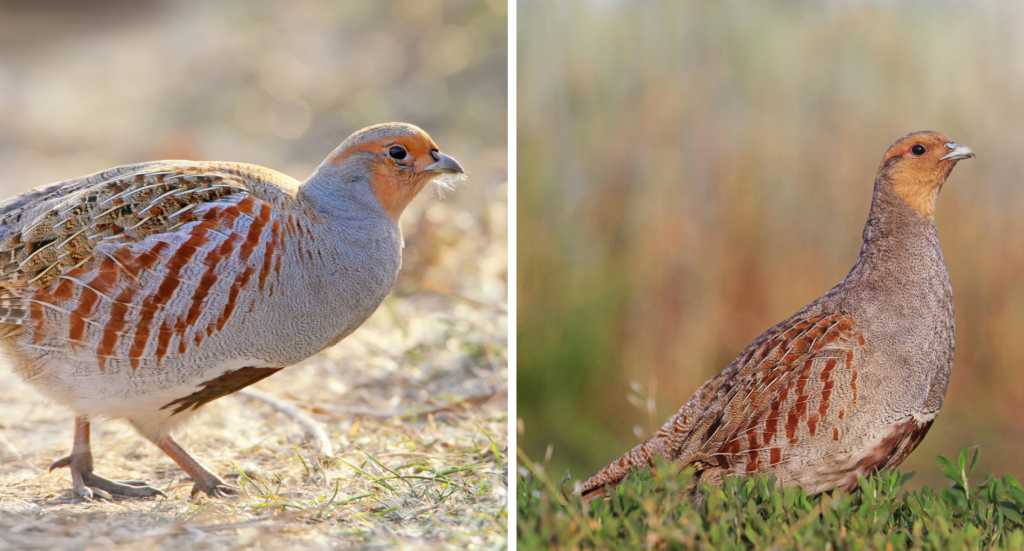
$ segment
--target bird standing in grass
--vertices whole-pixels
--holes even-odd
[[[159,161],[119,167],[37,189],[0,203],[0,344],[21,378],[76,413],[73,451],[50,467],[70,467],[74,493],[81,497],[152,496],[162,492],[141,482],[113,482],[94,473],[90,443],[90,417],[124,418],[175,461],[194,480],[193,494],[226,495],[236,491],[183,450],[170,435],[171,429],[202,405],[243,388],[335,344],[362,324],[390,291],[400,268],[402,243],[398,220],[406,206],[433,179],[464,172],[457,160],[443,153],[424,131],[410,124],[388,123],[361,129],[338,146],[304,184],[268,168],[232,162]]]
[[[900,464],[926,434],[943,402],[953,358],[954,328],[952,293],[933,218],[938,193],[957,162],[974,156],[971,150],[936,132],[916,132],[899,139],[886,151],[875,180],[873,198],[858,259],[845,279],[819,298],[757,338],[717,376],[708,381],[650,438],[582,483],[579,489],[585,500],[600,496],[635,469],[651,466],[656,458],[696,468],[702,480],[714,482],[727,474],[773,473],[783,485],[797,485],[812,493],[856,485],[857,477]]]

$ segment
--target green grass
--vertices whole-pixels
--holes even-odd
[[[585,505],[573,494],[566,478],[557,483],[542,467],[520,453],[520,477],[518,483],[518,540],[520,549],[582,548],[613,549],[645,548],[652,549],[915,549],[1024,549],[1024,489],[1013,476],[993,477],[972,485],[971,478],[977,455],[962,451],[956,461],[939,457],[938,465],[949,484],[942,488],[903,489],[911,475],[889,470],[861,480],[854,492],[839,491],[812,497],[797,488],[780,488],[771,477],[730,477],[720,486],[702,485],[694,496],[692,469],[680,471],[664,462],[654,470],[635,473],[607,497]]]

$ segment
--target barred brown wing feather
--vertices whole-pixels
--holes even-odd
[[[741,360],[736,384],[720,402],[721,407],[712,413],[714,429],[705,435],[697,458],[703,463],[726,472],[756,472],[787,460],[789,450],[819,439],[839,440],[852,407],[856,407],[858,366],[864,342],[851,316],[841,313],[812,315],[795,319],[751,351]]]
[[[148,164],[87,185],[68,184],[63,194],[51,194],[44,196],[42,204],[27,206],[18,226],[11,226],[0,246],[0,254],[11,259],[0,276],[0,280],[18,279],[35,288],[43,287],[60,275],[90,261],[94,256],[97,243],[109,240],[127,242],[140,241],[151,235],[171,231],[196,217],[188,212],[197,206],[248,190],[239,177],[190,165],[172,168],[165,165]],[[6,212],[7,217],[19,217],[19,212]]]
[[[840,431],[848,409],[856,403],[857,364],[864,342],[849,314],[801,314],[769,330],[723,371],[703,384],[684,406],[664,424],[652,438],[634,448],[582,483],[580,490],[586,500],[601,494],[606,486],[617,484],[631,471],[651,465],[655,457],[660,456],[684,465],[695,464],[699,469],[720,472],[751,472],[785,461],[787,447],[797,444],[807,433],[821,435],[823,431]],[[832,396],[838,392],[853,399],[839,404]]]
[[[94,354],[102,369],[109,361],[122,361],[135,368],[146,362],[159,361],[181,353],[222,328],[234,313],[244,289],[257,282],[262,289],[271,270],[279,270],[284,232],[293,230],[289,194],[267,182],[264,174],[249,175],[243,165],[190,163],[176,166],[152,162],[105,179],[90,177],[91,185],[68,184],[69,194],[50,194],[44,205],[26,206],[19,227],[0,244],[0,258],[7,259],[0,277],[0,323],[28,330],[30,346],[58,348],[70,342],[79,354]],[[18,216],[10,210],[2,216],[11,221]]]

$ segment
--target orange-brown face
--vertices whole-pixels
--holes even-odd
[[[879,170],[881,176],[889,181],[898,195],[921,215],[929,217],[933,217],[937,195],[953,168],[959,160],[974,157],[973,152],[967,147],[960,145],[941,133],[925,131],[912,133],[896,141],[886,152]]]
[[[383,209],[396,221],[407,206],[425,185],[442,174],[460,174],[464,172],[457,160],[440,152],[437,145],[426,132],[412,125],[401,123],[386,123],[365,128],[355,133],[342,144],[330,160],[332,164],[340,165],[347,162],[360,162],[369,169],[369,178],[372,190]]]

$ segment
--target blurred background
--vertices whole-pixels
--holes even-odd
[[[277,2],[240,0],[212,3],[119,0],[85,6],[78,2],[0,2],[0,196],[4,197],[53,181],[87,174],[114,165],[168,158],[244,161],[269,166],[303,181],[327,154],[350,133],[371,123],[398,120],[416,123],[468,168],[472,181],[438,202],[431,192],[422,194],[403,218],[408,247],[401,289],[428,286],[464,291],[480,299],[504,301],[502,281],[480,282],[479,271],[503,272],[505,264],[480,266],[477,250],[462,261],[443,257],[437,246],[458,239],[458,246],[491,246],[493,229],[474,228],[478,223],[504,225],[506,142],[506,22],[504,1]]]
[[[53,181],[83,175],[115,165],[169,158],[245,161],[271,167],[302,180],[350,133],[372,123],[399,120],[417,124],[467,167],[473,180],[441,201],[424,192],[403,220],[409,247],[401,286],[407,290],[424,283],[445,290],[461,289],[481,299],[504,300],[504,283],[482,285],[475,273],[504,267],[480,266],[475,252],[459,267],[456,260],[435,258],[438,243],[454,239],[490,245],[488,230],[469,231],[480,220],[504,222],[504,213],[491,212],[505,204],[506,79],[506,9],[503,1],[446,1],[328,2],[312,0],[203,3],[117,0],[87,5],[72,1],[0,2],[0,196],[4,197]]]
[[[398,288],[362,328],[336,347],[256,387],[289,400],[325,425],[338,452],[327,473],[334,488],[316,487],[291,451],[303,443],[296,429],[268,408],[232,397],[216,401],[183,431],[184,445],[225,474],[238,463],[275,478],[304,503],[345,504],[311,520],[294,516],[279,520],[287,536],[359,535],[378,547],[394,540],[499,545],[505,541],[506,431],[507,18],[504,0],[337,2],[319,0],[188,2],[184,1],[24,2],[0,0],[0,199],[54,181],[85,175],[111,166],[167,158],[241,161],[264,165],[304,180],[333,148],[357,128],[383,121],[417,123],[466,168],[470,178],[448,193],[425,190],[402,216],[406,245]],[[35,518],[61,519],[54,534],[71,548],[93,545],[109,524],[120,537],[160,524],[176,535],[181,522],[210,521],[192,513],[185,489],[161,507],[125,501],[91,508],[112,515],[100,524],[69,502],[67,472],[46,473],[45,465],[70,445],[70,413],[41,398],[4,366],[0,366],[0,548],[6,534],[24,533],[11,511],[25,511],[24,523],[36,526]],[[118,422],[94,426],[98,468],[109,475],[130,470],[165,487],[178,475],[158,452]],[[250,498],[219,509],[218,522],[245,521],[265,511]],[[405,484],[391,494],[373,482],[384,465],[424,485]],[[215,534],[189,529],[181,537],[210,538]],[[435,481],[432,468],[453,478]]]
[[[1024,233],[1023,138],[1016,123],[1024,119],[1024,11],[1017,3],[843,1],[811,2],[668,1],[637,6],[621,0],[580,0],[558,3],[519,1],[518,146],[518,412],[521,447],[536,460],[547,458],[555,473],[584,477],[649,435],[705,380],[725,366],[758,334],[827,290],[845,275],[857,255],[877,165],[890,142],[910,131],[934,128],[973,148],[979,157],[956,168],[938,203],[937,222],[954,289],[958,333],[955,364],[946,404],[931,432],[902,468],[917,472],[914,485],[940,481],[935,455],[954,456],[961,447],[981,446],[980,472],[1024,476],[1024,338]]]

